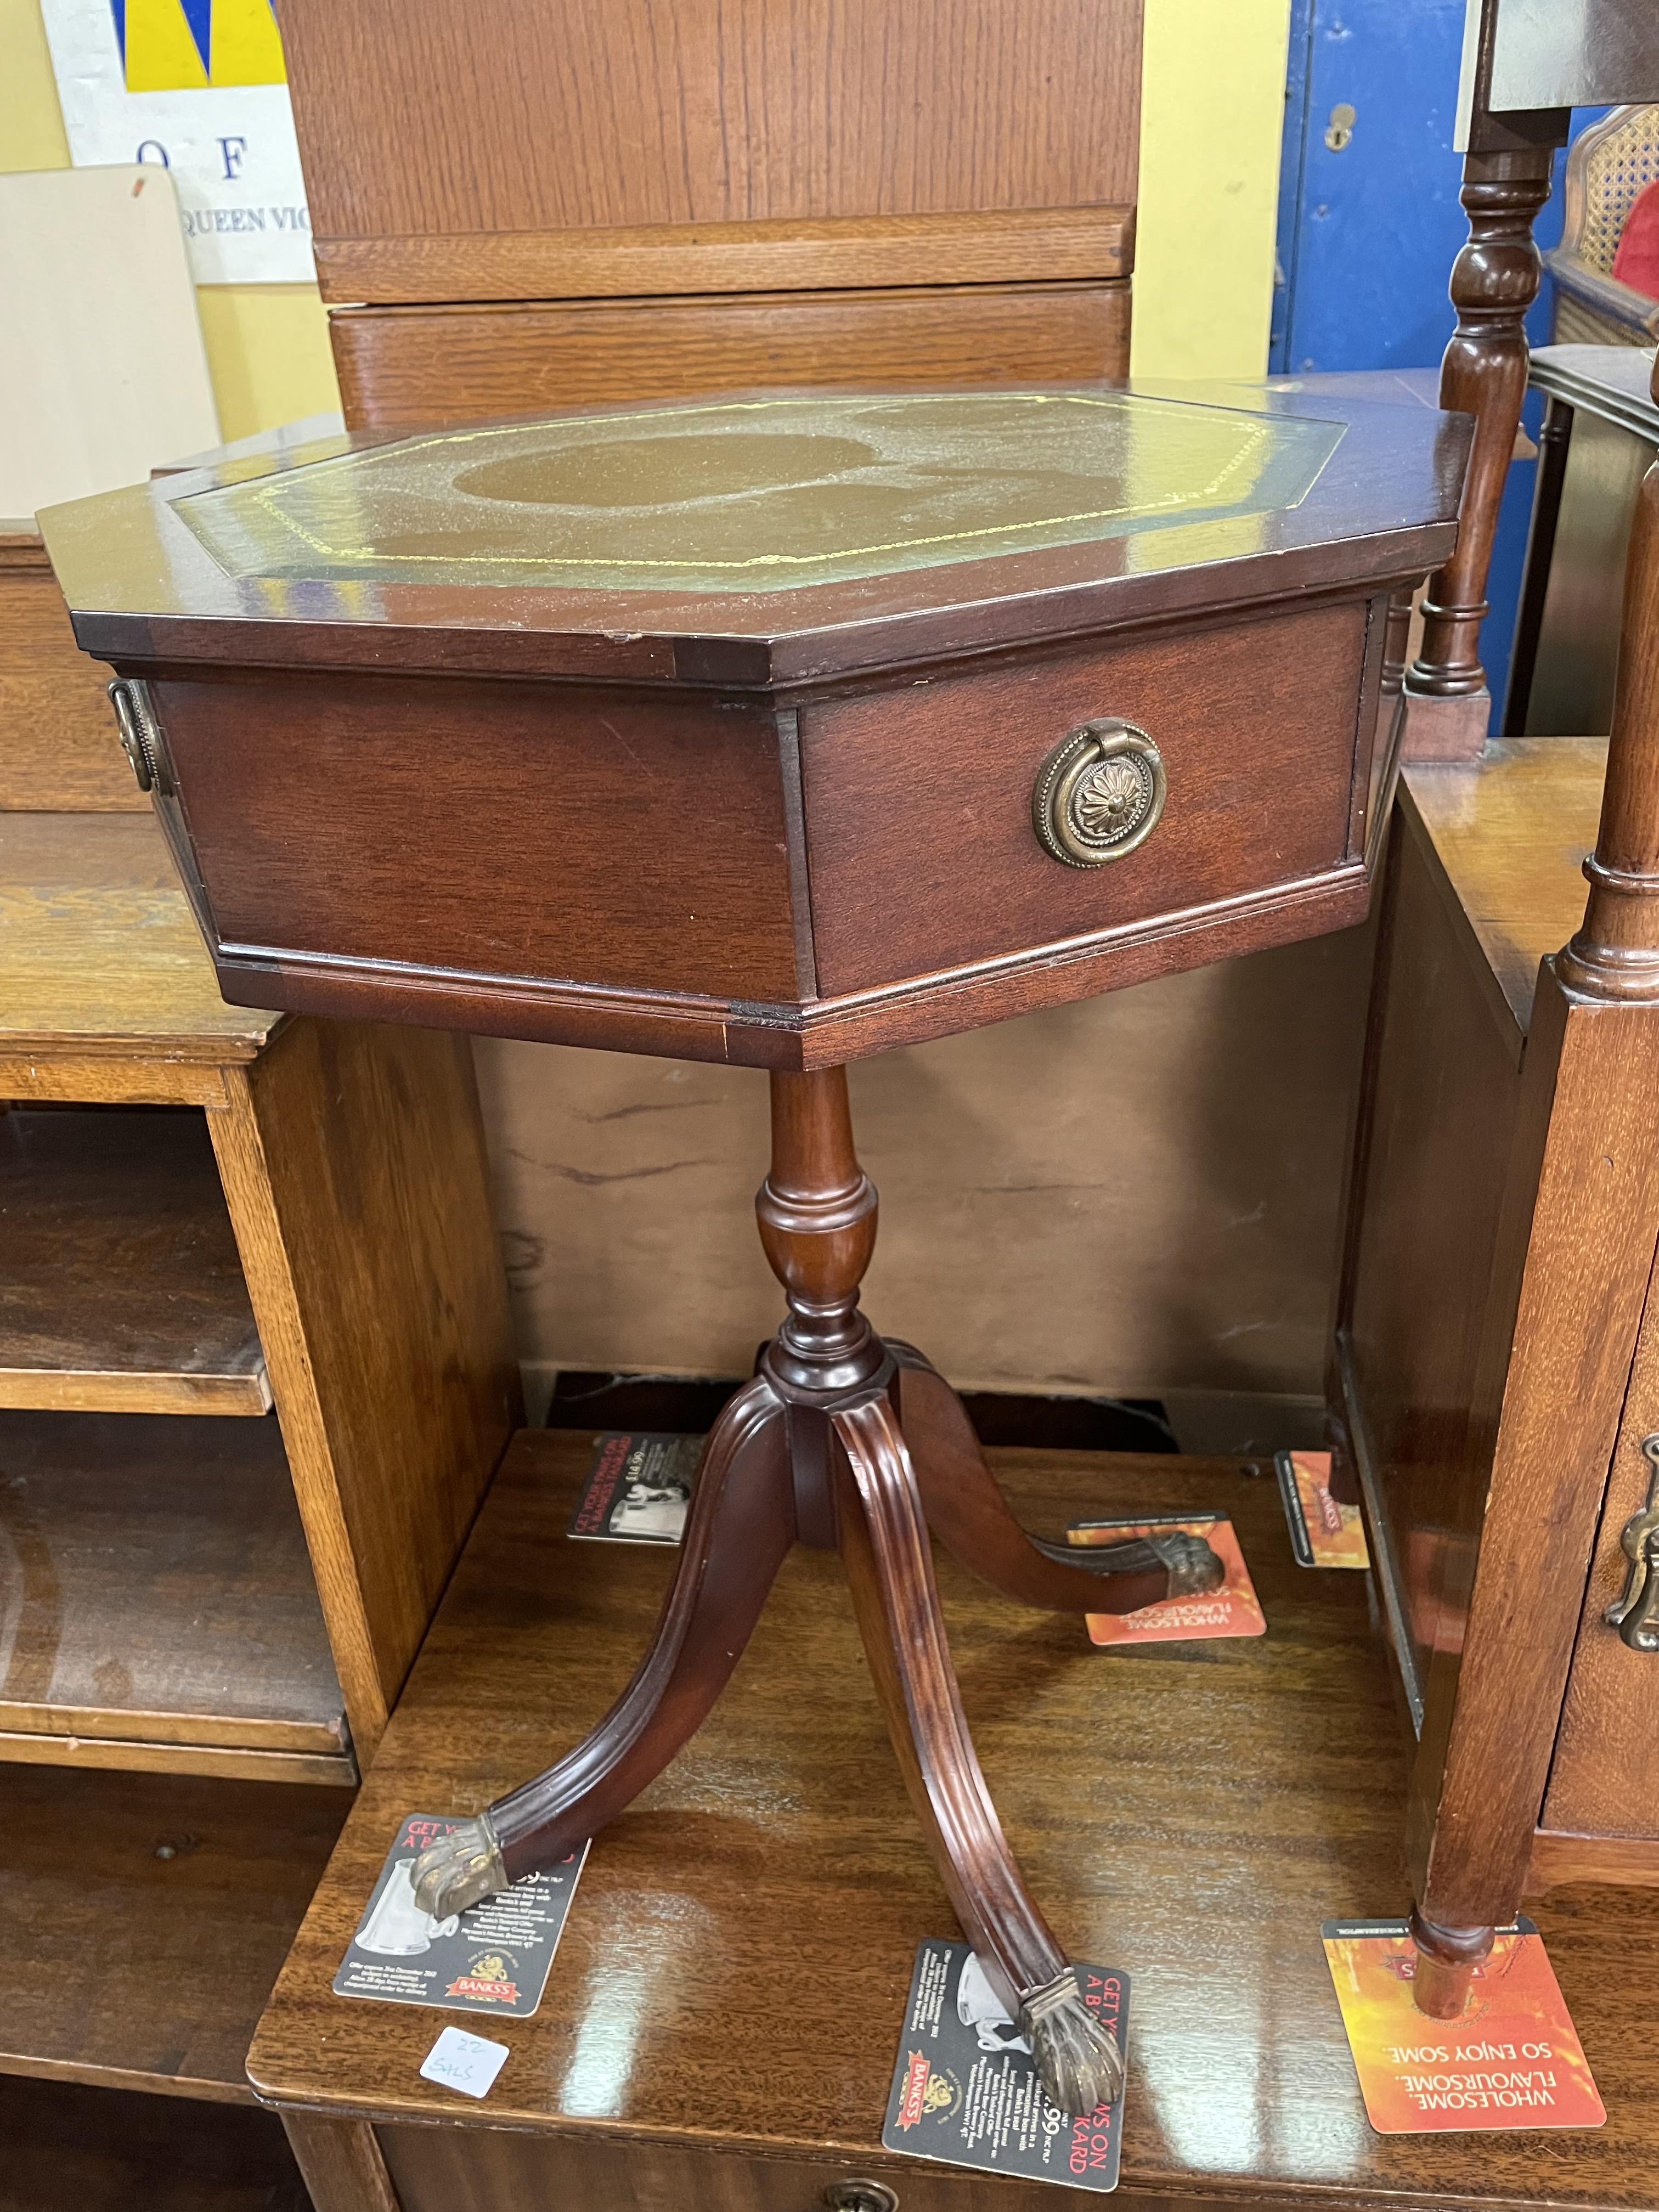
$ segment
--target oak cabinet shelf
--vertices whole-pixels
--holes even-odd
[[[0,1285],[0,1407],[117,1413],[264,1416],[273,1403],[262,1350],[204,1115],[191,1109],[15,1110],[0,1118],[0,1241],[7,1255]]]
[[[356,1779],[343,1702],[276,1421],[9,1412],[0,1418],[0,1759],[349,1784]]]
[[[6,1774],[0,1860],[0,2075],[27,2075],[221,2102],[252,2103],[243,2066],[248,2041],[351,1801],[345,1791],[161,1775],[98,1773],[39,1766]]]

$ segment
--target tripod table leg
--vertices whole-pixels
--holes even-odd
[[[1124,1614],[1171,1596],[1199,1594],[1218,1587],[1225,1577],[1224,1565],[1202,1538],[1180,1533],[1086,1550],[1050,1546],[1034,1537],[1016,1520],[988,1465],[962,1402],[945,1379],[911,1346],[890,1340],[888,1346],[898,1361],[897,1396],[903,1435],[911,1456],[927,1523],[959,1563],[1006,1595],[1029,1605],[1058,1610]]]
[[[590,1735],[556,1764],[423,1851],[413,1869],[416,1899],[434,1917],[445,1917],[532,1871],[555,1863],[616,1816],[660,1772],[705,1719],[747,1644],[779,1566],[796,1537],[783,1407],[763,1378],[757,1378],[729,1402],[709,1435],[673,1577],[653,1644],[624,1693]]]
[[[1073,1970],[1028,1892],[1000,1826],[967,1729],[934,1584],[927,1528],[906,1444],[884,1394],[830,1416],[844,1455],[839,1517],[842,1545],[860,1629],[912,1802],[961,1924],[996,1992],[1030,2041],[1050,2100],[1070,2115],[1086,2114],[1115,2100],[1122,2084],[1122,2062],[1115,2040],[1084,2005]]]

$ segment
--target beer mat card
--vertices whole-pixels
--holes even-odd
[[[1328,1452],[1295,1451],[1275,1454],[1275,1468],[1295,1557],[1300,1565],[1310,1567],[1365,1569],[1370,1565],[1360,1507],[1336,1501],[1330,1490],[1331,1455]]]
[[[928,1939],[918,1950],[882,2136],[884,2148],[977,2170],[1011,2174],[1103,2193],[1117,2186],[1123,2100],[1086,2116],[1065,2116],[1049,2103],[1040,2084],[1030,2050],[994,1993],[974,1952],[964,1942]],[[1075,1969],[1082,1994],[1122,2047],[1127,2023],[1128,1977],[1080,1964]]]
[[[1118,1519],[1078,1523],[1067,1530],[1069,1544],[1082,1547],[1121,1543],[1138,1537],[1182,1532],[1205,1538],[1221,1561],[1225,1573],[1221,1585],[1213,1591],[1160,1601],[1127,1615],[1091,1614],[1085,1616],[1091,1643],[1101,1647],[1262,1635],[1267,1625],[1231,1522],[1223,1515],[1200,1515],[1180,1520]]]
[[[678,1545],[681,1540],[704,1442],[702,1436],[635,1431],[602,1433],[595,1441],[589,1477],[566,1533],[574,1539]]]
[[[421,1909],[414,1895],[412,1869],[421,1851],[461,1824],[451,1817],[410,1814],[403,1821],[369,1898],[366,1911],[331,1985],[337,1996],[522,2017],[537,2011],[589,1846],[586,1842],[556,1868],[521,1879],[506,1892],[440,1921]]]
[[[1535,1924],[1523,1917],[1496,1937],[1489,1959],[1476,1968],[1465,2014],[1455,2021],[1433,2021],[1417,2009],[1411,1993],[1417,1954],[1403,1920],[1324,1923],[1324,1946],[1371,2128],[1381,2133],[1593,2128],[1604,2124],[1605,2111]]]

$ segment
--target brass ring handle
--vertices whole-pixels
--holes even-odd
[[[106,691],[115,714],[120,742],[141,792],[171,795],[173,786],[167,769],[166,750],[147,685],[136,679],[116,678],[107,685]]]
[[[898,2212],[899,2197],[885,2185],[874,2180],[854,2179],[830,2185],[823,2192],[823,2202],[830,2212]]]
[[[1071,867],[1094,868],[1126,856],[1146,841],[1162,817],[1167,790],[1164,766],[1157,744],[1144,729],[1118,717],[1091,719],[1070,732],[1048,756],[1032,788],[1031,822],[1039,843],[1052,858]]]
[[[1604,1620],[1632,1650],[1646,1653],[1659,1651],[1659,1433],[1645,1437],[1640,1447],[1650,1467],[1648,1495],[1644,1507],[1627,1521],[1620,1534],[1620,1545],[1628,1562],[1625,1588],[1618,1600],[1605,1610]]]

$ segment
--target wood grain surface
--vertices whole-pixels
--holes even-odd
[[[271,1404],[264,1364],[203,1115],[192,1111],[17,1111],[0,1116],[0,1237],[6,1256],[0,1287],[0,1406],[110,1412],[264,1415]]]
[[[0,1870],[9,1908],[0,1917],[0,2074],[33,2075],[198,2100],[251,2102],[243,2063],[253,2027],[351,1802],[348,1791],[227,1780],[82,1772],[42,1766],[5,1771]],[[0,2193],[14,2172],[18,2141],[7,2134]]]
[[[149,807],[118,746],[114,720],[104,689],[112,672],[88,659],[76,645],[66,608],[42,548],[34,564],[0,563],[0,810],[145,813]]]
[[[578,688],[363,678],[157,685],[191,839],[222,943],[308,954],[610,985],[664,984],[676,992],[786,1000],[799,995],[775,721],[765,702],[688,696],[672,703]],[[249,738],[226,743],[227,717]],[[330,803],[313,809],[307,796],[322,788]]]
[[[489,2024],[512,2054],[483,2109],[417,2077],[435,2028],[424,2010],[333,1999],[328,1987],[398,1822],[410,1809],[471,1811],[580,1734],[621,1686],[649,1634],[670,1562],[638,1547],[568,1544],[562,1534],[589,1456],[586,1437],[540,1431],[516,1440],[258,2030],[250,2067],[262,2094],[319,2115],[374,2118],[404,2212],[483,2212],[580,2187],[606,2212],[654,2189],[677,2205],[791,2210],[849,2174],[876,2173],[906,2202],[1042,2212],[1052,2191],[952,2176],[881,2153],[877,2137],[916,1942],[953,1932],[950,1909],[908,1810],[832,1558],[797,1549],[725,1696],[681,1759],[594,1847],[538,2014]],[[1124,2194],[1151,2203],[1317,2203],[1370,2212],[1456,2203],[1642,2207],[1656,2139],[1650,2041],[1641,2027],[1656,1940],[1647,1905],[1616,1892],[1562,1892],[1537,1915],[1611,2115],[1605,2130],[1553,2138],[1544,2177],[1535,2136],[1484,2137],[1473,2185],[1468,2142],[1457,2136],[1380,2137],[1368,2129],[1317,1933],[1322,1917],[1403,1911],[1408,1899],[1400,1842],[1405,1774],[1384,1655],[1368,1631],[1362,1577],[1296,1568],[1273,1483],[1232,1463],[999,1452],[991,1456],[1024,1520],[1047,1533],[1098,1514],[1221,1509],[1233,1516],[1269,1625],[1264,1638],[1100,1654],[1072,1620],[1012,1607],[937,1561],[964,1704],[1009,1838],[1070,1954],[1122,1966],[1137,1978],[1124,2142]]]
[[[823,218],[1049,209],[1087,210],[1133,202],[1137,173],[1140,11],[1137,0],[1091,8],[1082,0],[926,0],[896,17],[873,0],[818,0],[793,8],[754,0],[735,9],[697,0],[666,25],[647,0],[567,8],[555,22],[529,0],[507,0],[480,38],[435,0],[398,11],[381,0],[347,17],[317,0],[294,0],[283,29],[318,240],[459,238],[646,225],[813,223]],[[475,283],[414,297],[489,298]],[[446,88],[441,127],[434,129],[433,85]],[[354,299],[396,296],[360,289]]]
[[[358,1755],[368,1759],[521,1405],[504,1284],[489,1204],[477,1091],[465,1042],[445,1033],[301,1024],[293,1025],[249,1068],[228,1070],[228,1105],[209,1123],[265,1356],[318,1592]]]
[[[275,1420],[9,1412],[0,1415],[0,1730],[36,1741],[35,1756],[75,1758],[78,1737],[107,1746],[167,1744],[168,1764],[185,1773],[205,1749],[307,1754],[329,1761],[341,1781],[354,1779],[340,1695]]]
[[[919,312],[926,313],[926,288],[936,284],[988,284],[1034,275],[1044,280],[1123,280],[1133,260],[1133,210],[1127,206],[1098,206],[682,223],[652,223],[317,240],[317,266],[325,300],[354,302],[516,301],[884,286],[916,287]]]
[[[8,2150],[0,2177],[0,2212],[131,2212],[135,2204],[167,2204],[167,2212],[313,2212],[276,2117],[248,2107],[218,2105],[204,2109],[135,2092],[14,2080],[0,2081],[0,2131]]]
[[[329,318],[335,362],[349,420],[364,427],[413,430],[446,423],[550,412],[573,406],[770,386],[904,387],[1121,380],[1128,372],[1129,290],[1122,282],[951,289],[926,288],[592,302],[565,300],[441,307],[337,307]]]
[[[819,988],[829,998],[1006,953],[1243,896],[1334,867],[1348,858],[1350,793],[1366,779],[1376,700],[1361,692],[1368,605],[1363,600],[1279,617],[1006,663],[802,708],[799,732]],[[1031,834],[1031,790],[1050,751],[1073,727],[1096,716],[1118,716],[1146,728],[1162,752],[1170,786],[1164,815],[1145,844],[1121,860],[1093,870],[1057,866]]]
[[[153,1057],[163,1065],[153,1071],[109,1073],[109,1091],[67,1094],[136,1099],[189,1095],[178,1063],[244,1061],[258,1051],[282,1017],[225,1004],[164,843],[152,819],[97,814],[0,814],[0,918],[5,939],[5,991],[0,994],[0,1091],[15,1096],[63,1096],[43,1069],[40,1085],[31,1084],[29,1063],[35,1058]],[[223,1097],[216,1074],[205,1082]]]
[[[1411,806],[1433,848],[1446,888],[1462,910],[1519,1031],[1528,1029],[1540,962],[1565,944],[1583,918],[1587,894],[1582,863],[1594,848],[1608,748],[1605,738],[1495,740],[1477,763],[1408,766],[1403,779]]]

